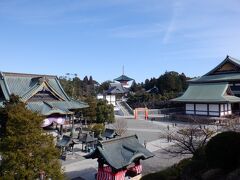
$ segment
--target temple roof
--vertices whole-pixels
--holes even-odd
[[[26,74],[18,73],[0,72],[0,88],[2,89],[2,93],[4,97],[0,103],[1,105],[4,101],[9,100],[11,94],[19,96],[21,100],[27,104],[27,108],[31,110],[39,113],[43,115],[48,115],[57,113],[60,114],[71,114],[70,110],[79,109],[84,108],[89,106],[86,103],[79,101],[72,100],[65,92],[62,87],[57,77],[57,76],[48,75]]]
[[[225,59],[213,69],[206,74],[205,75],[205,76],[214,74],[219,70],[225,65],[228,63],[233,65],[239,68],[240,67],[240,60],[239,60],[228,55],[227,55]],[[223,73],[234,71],[235,71],[238,69],[231,69],[229,66],[227,70],[226,68],[224,72],[223,70]],[[221,74],[221,71],[220,72]],[[239,71],[239,69],[238,70]]]
[[[129,91],[127,88],[123,87],[124,86],[120,83],[110,83],[110,87],[109,88],[105,93],[106,94],[122,94],[130,92]]]
[[[120,81],[118,82],[125,81],[130,81],[135,80],[125,75],[121,75],[121,76],[113,80],[116,81]]]
[[[233,95],[228,84],[229,83],[224,82],[222,83],[214,83],[194,84],[190,84],[188,88],[183,95],[177,98],[173,99],[172,100],[172,101],[181,102],[204,102],[217,103],[221,102],[225,103],[230,102],[240,102],[240,98]]]
[[[97,147],[95,151],[85,157],[88,158],[94,158],[92,159],[98,158],[102,159],[106,162],[105,163],[112,167],[113,169],[118,170],[122,169],[126,167],[134,162],[138,160],[144,160],[154,156],[151,152],[146,149],[142,144],[140,144],[136,135],[132,135],[132,136],[117,138],[101,142]]]
[[[197,78],[192,79],[187,82],[191,83],[203,83],[207,82],[205,83],[212,82],[224,82],[235,81],[240,80],[240,73],[230,73],[228,74],[224,74],[214,75],[208,76],[204,76]]]
[[[196,83],[213,82],[224,82],[235,81],[240,80],[240,60],[238,60],[230,56],[227,56],[222,62],[210,71],[201,77],[195,78],[188,81],[191,83]]]

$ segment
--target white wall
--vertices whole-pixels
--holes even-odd
[[[116,96],[114,95],[106,95],[105,99],[107,100],[108,104],[113,104],[111,105],[116,106]]]
[[[219,105],[217,104],[209,104],[209,111],[219,111]]]
[[[209,112],[207,112],[208,110],[208,105],[206,104],[195,104],[196,111],[194,114],[194,104],[189,104],[191,103],[185,105],[186,110],[185,113],[187,114],[194,115],[192,114],[201,115],[208,115],[209,113],[209,116],[219,116],[219,104],[209,104]],[[231,108],[231,104],[227,104],[225,103],[220,105],[220,116],[223,116],[232,114]]]
[[[194,104],[186,104],[186,110],[194,110]]]
[[[98,94],[97,97],[97,99],[104,99],[104,96],[102,94]]]
[[[207,111],[207,104],[196,104],[196,111]]]
[[[194,104],[186,104],[186,114],[194,114]]]

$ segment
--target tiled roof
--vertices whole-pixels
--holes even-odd
[[[122,169],[126,167],[132,163],[137,160],[144,160],[154,156],[151,152],[146,149],[142,144],[140,144],[136,135],[132,135],[132,136],[117,138],[101,142],[97,147],[95,151],[86,157],[89,158],[103,158],[108,165],[109,165],[116,170],[118,170]]]
[[[121,76],[113,80],[116,81],[130,81],[135,80],[125,75],[121,75]]]
[[[127,88],[123,87],[124,86],[120,83],[111,83],[109,89],[104,93],[107,94],[123,94],[129,92],[129,90]]]
[[[69,110],[85,108],[89,106],[85,103],[80,101],[71,100],[65,92],[62,87],[57,77],[57,76],[46,75],[28,74],[15,73],[1,72],[0,77],[0,85],[6,100],[8,100],[10,94],[14,94],[20,97],[21,100],[26,103],[29,109],[40,113],[43,115],[49,115],[55,113],[63,114],[67,114],[71,113]],[[37,93],[46,88],[50,91],[55,98],[56,96],[56,100],[50,100],[46,102],[41,100],[34,102],[28,100]]]
[[[227,95],[227,91],[229,87],[228,83],[223,83],[225,82],[221,83],[214,83],[194,84],[190,84],[188,88],[183,95],[179,97],[172,100],[172,101],[181,102],[225,102],[240,102],[240,98],[233,95]]]

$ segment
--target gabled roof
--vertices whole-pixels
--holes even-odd
[[[188,88],[183,95],[177,98],[173,99],[172,100],[172,101],[179,102],[208,102],[212,103],[227,102],[240,102],[240,98],[237,97],[233,95],[229,87],[228,83],[223,83],[225,82],[221,83],[214,83],[194,84],[190,84]]]
[[[240,68],[240,60],[234,58],[228,55],[227,55],[225,59],[218,65],[213,69],[203,76],[207,76],[213,74],[215,72],[225,64],[227,63],[231,63]]]
[[[212,75],[208,75],[210,76],[205,75],[201,77],[196,78],[189,80],[188,81],[188,82],[193,83],[201,83],[218,82],[226,82],[240,80],[240,73],[228,73],[230,74],[226,74]]]
[[[26,103],[28,108],[43,115],[48,115],[57,113],[60,114],[71,114],[70,110],[84,108],[89,106],[87,104],[80,101],[75,101],[69,98],[63,89],[57,77],[57,76],[48,75],[28,74],[17,73],[1,72],[0,75],[0,86],[4,94],[5,100],[9,100],[9,96],[12,94],[19,96],[22,101]],[[41,91],[45,91],[47,90],[55,99],[47,101],[39,99],[40,100],[31,101],[31,98],[39,92]]]
[[[190,83],[198,83],[221,82],[239,81],[240,79],[240,60],[238,60],[230,56],[227,56],[222,62],[213,69],[206,74],[200,77],[189,80],[187,81]],[[223,68],[221,67],[227,66],[228,64],[228,69],[230,64],[230,69],[226,70],[222,70],[220,71],[218,70]],[[231,68],[232,68],[235,70],[231,70]],[[232,65],[233,67],[231,67]]]
[[[92,153],[85,157],[88,158],[100,158],[104,160],[106,164],[107,164],[116,170],[119,170],[124,168],[136,161],[140,159],[144,160],[154,156],[151,152],[146,149],[142,144],[140,144],[136,135],[132,135],[132,136],[117,138],[101,142],[102,143],[98,144],[96,150]]]
[[[1,84],[2,89],[4,89],[7,93],[5,95],[9,97],[10,94],[14,94],[26,100],[32,96],[38,89],[39,88],[43,87],[44,84],[55,93],[57,93],[59,97],[60,97],[65,100],[70,100],[70,99],[64,91],[61,86],[57,77],[58,76],[47,75],[27,74],[17,73],[1,72],[1,78],[3,82]]]
[[[129,90],[127,88],[123,87],[124,86],[120,83],[110,83],[110,87],[109,88],[104,94],[123,94],[129,92]]]
[[[130,81],[135,80],[125,75],[121,75],[121,76],[113,80],[116,81],[120,81],[118,82],[125,81]]]

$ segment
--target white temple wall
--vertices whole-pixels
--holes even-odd
[[[232,114],[231,108],[231,104],[230,103],[218,104],[199,104],[189,103],[185,105],[185,113],[191,115],[197,115],[214,116],[224,116]],[[220,107],[220,111],[219,113],[219,109]]]
[[[105,99],[107,100],[108,104],[113,104],[111,105],[116,106],[116,96],[114,95],[106,95],[106,98]]]

